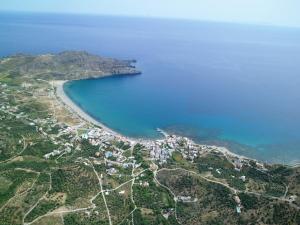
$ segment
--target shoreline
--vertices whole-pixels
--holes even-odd
[[[113,134],[118,136],[122,136],[123,137],[122,135],[114,131],[95,119],[78,106],[72,99],[68,97],[63,88],[64,84],[68,82],[67,80],[60,80],[58,81],[51,81],[51,85],[56,88],[56,93],[55,91],[56,96],[67,109],[72,112],[77,114],[79,117],[87,122],[100,127]]]
[[[64,90],[63,87],[65,83],[70,82],[67,80],[58,80],[54,81],[50,81],[51,86],[56,88],[55,94],[57,99],[63,104],[63,106],[67,108],[71,113],[75,113],[81,119],[96,126],[100,127],[104,130],[112,134],[117,137],[128,140],[128,141],[133,142],[145,142],[161,140],[162,139],[147,139],[141,138],[137,139],[130,137],[125,136],[111,129],[102,123],[98,121],[91,116],[81,108],[68,96],[67,95]],[[235,153],[223,146],[207,145],[209,146],[220,152],[225,155],[228,155],[242,159],[250,159],[255,161],[259,161],[255,159],[254,159],[241,155]],[[158,130],[163,132],[164,136],[169,134],[164,131],[158,128]],[[191,142],[195,143],[194,141]]]
[[[65,83],[69,82],[69,80],[56,80],[54,81],[50,81],[51,86],[56,88],[55,89],[55,94],[57,99],[69,112],[74,113],[82,120],[95,126],[97,126],[106,131],[119,138],[125,139],[130,141],[141,142],[145,141],[149,141],[151,140],[140,138],[133,138],[125,136],[113,130],[107,126],[97,120],[90,115],[86,112],[73,101],[65,92],[63,87]]]
[[[66,109],[72,113],[76,114],[80,119],[95,126],[97,126],[117,137],[128,141],[133,142],[148,143],[152,141],[155,142],[155,141],[165,139],[169,134],[157,127],[159,133],[161,131],[164,137],[159,139],[134,138],[125,136],[113,130],[107,126],[97,120],[90,115],[86,112],[73,101],[64,91],[63,87],[65,83],[69,82],[69,80],[56,80],[54,81],[50,81],[50,84],[56,89],[55,94],[57,99]],[[263,161],[236,153],[233,152],[224,146],[209,145],[205,145],[213,148],[217,151],[225,155],[226,155],[238,158],[242,160],[252,160],[259,163],[276,164],[276,163],[267,162]],[[293,167],[298,165],[297,162],[293,164],[279,163],[289,166]],[[189,138],[188,139],[199,146],[204,144],[194,142],[194,141]]]

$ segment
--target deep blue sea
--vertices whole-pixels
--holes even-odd
[[[235,152],[267,161],[290,163],[300,161],[300,28],[290,28],[190,21],[72,15],[46,14],[22,14],[1,12],[0,17],[0,55],[3,56],[21,52],[37,54],[67,50],[84,50],[105,56],[126,59],[136,59],[138,69],[142,71],[141,75],[134,76],[112,77],[95,80],[74,81],[67,84],[64,89],[72,99],[91,115],[113,129],[127,136],[153,138],[160,137],[155,128],[161,128],[170,132],[188,136],[201,143],[212,143],[227,146]]]

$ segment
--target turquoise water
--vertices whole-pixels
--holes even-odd
[[[267,161],[294,162],[300,160],[300,63],[300,29],[186,21],[107,17],[77,16],[73,15],[9,14],[0,14],[0,36],[1,56],[18,52],[35,53],[58,52],[64,50],[85,50],[101,55],[126,59],[134,59],[138,60],[137,67],[144,73],[134,76],[112,77],[94,80],[73,81],[65,84],[65,91],[72,99],[91,115],[113,129],[127,136],[153,138],[160,137],[155,128],[161,128],[174,133],[188,136],[201,143],[214,143],[227,146],[233,151]]]

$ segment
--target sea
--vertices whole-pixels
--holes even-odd
[[[63,88],[68,96],[86,112],[99,121],[116,131],[129,137],[153,139],[160,138],[157,127],[170,133],[189,137],[199,143],[226,146],[233,152],[268,162],[294,164],[300,161],[300,28],[268,26],[264,25],[237,24],[169,19],[137,18],[87,15],[20,13],[0,12],[0,57],[20,53],[36,54],[47,53],[56,53],[66,50],[83,50],[103,56],[124,59],[137,59],[136,67],[143,73],[139,75],[128,75],[68,82]]]

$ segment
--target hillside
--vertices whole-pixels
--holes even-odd
[[[0,72],[4,72],[14,77],[25,76],[49,80],[69,80],[104,77],[108,75],[131,74],[139,74],[140,72],[136,70],[135,66],[131,65],[136,61],[132,60],[120,60],[93,55],[83,51],[67,51],[56,54],[52,54],[38,55],[37,56],[20,54],[2,59],[0,65]]]

